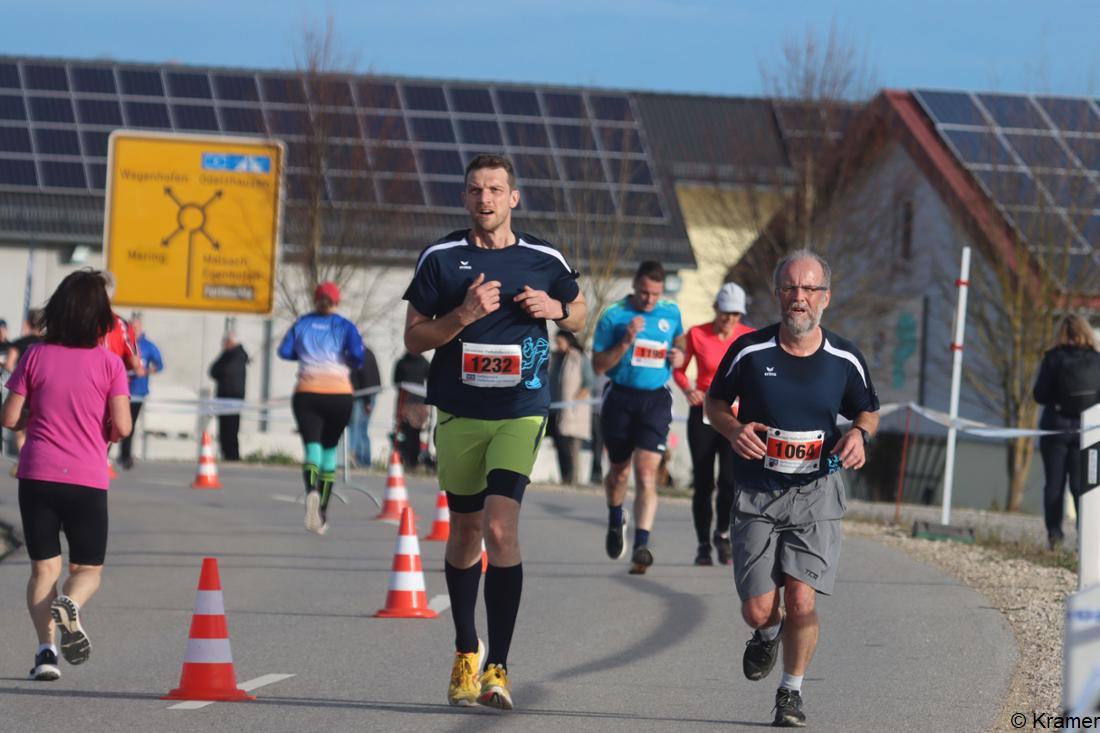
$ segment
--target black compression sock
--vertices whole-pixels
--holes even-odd
[[[477,652],[478,641],[475,623],[475,614],[478,590],[481,576],[481,565],[480,560],[468,569],[460,569],[445,561],[445,577],[451,604],[452,617],[456,634],[455,643],[456,651],[463,653]]]
[[[498,664],[507,669],[507,658],[519,609],[523,580],[523,569],[521,563],[510,567],[500,567],[490,564],[487,569],[484,594],[485,598],[489,643],[487,664]]]
[[[321,472],[318,485],[321,496],[320,499],[320,506],[322,510],[327,510],[335,480],[335,472]]]
[[[310,463],[304,463],[302,471],[306,494],[317,489],[318,471],[318,465]]]

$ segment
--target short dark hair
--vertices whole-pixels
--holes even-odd
[[[45,342],[79,348],[89,348],[97,346],[100,341],[114,327],[114,318],[106,288],[106,280],[101,272],[87,268],[72,273],[62,280],[44,308],[44,316],[46,332]]]
[[[468,179],[471,172],[476,170],[490,168],[502,169],[506,171],[509,185],[512,189],[516,189],[515,180],[514,168],[510,159],[505,156],[493,154],[479,154],[472,159],[466,167],[464,177],[464,182],[468,182]]]
[[[666,276],[665,270],[659,262],[652,260],[642,261],[638,267],[634,276],[634,281],[643,278],[656,282],[664,283]]]

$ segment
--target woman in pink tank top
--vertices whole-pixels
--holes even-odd
[[[31,575],[27,590],[27,606],[40,643],[30,679],[46,681],[60,678],[54,632],[60,632],[60,652],[69,664],[82,664],[88,657],[92,646],[80,622],[80,610],[99,587],[107,540],[107,444],[127,436],[132,430],[126,370],[118,356],[98,345],[114,323],[103,275],[98,271],[82,270],[65,277],[45,307],[45,339],[25,352],[7,385],[10,393],[2,408],[2,423],[7,429],[26,429],[26,440],[18,458],[19,502],[27,551],[31,561]],[[64,531],[69,547],[69,572],[59,596],[56,588],[62,572],[60,535]]]

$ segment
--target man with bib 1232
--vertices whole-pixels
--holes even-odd
[[[511,230],[511,211],[520,203],[511,162],[502,156],[480,155],[468,164],[463,198],[473,226],[450,234],[423,250],[405,297],[408,302],[404,344],[412,354],[435,349],[428,380],[427,402],[438,407],[436,442],[440,486],[446,493],[452,521],[444,568],[456,634],[455,653],[447,698],[451,705],[467,706],[479,704],[506,710],[513,706],[507,658],[518,613],[523,577],[518,535],[519,508],[545,429],[550,402],[548,371],[549,345],[547,319],[568,330],[580,330],[587,313],[575,272],[553,246],[530,235]],[[483,537],[489,558],[484,590],[489,649],[477,637],[475,622]]]

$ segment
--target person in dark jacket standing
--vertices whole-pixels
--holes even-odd
[[[421,434],[430,422],[431,412],[423,394],[412,391],[407,387],[425,387],[429,376],[430,362],[420,354],[413,354],[406,351],[395,364],[393,375],[394,386],[398,388],[396,423],[395,445],[401,456],[403,467],[408,471],[419,465],[421,450]]]
[[[1044,511],[1049,548],[1053,550],[1063,539],[1062,522],[1064,507],[1064,489],[1068,478],[1075,509],[1079,510],[1078,497],[1081,491],[1081,469],[1079,453],[1080,413],[1100,400],[1100,358],[1095,337],[1089,323],[1081,316],[1070,314],[1063,319],[1057,330],[1054,347],[1044,354],[1033,391],[1033,397],[1043,408],[1038,428],[1060,432],[1041,436],[1039,443],[1044,469]]]
[[[210,377],[216,382],[216,398],[241,399],[245,398],[246,372],[249,358],[244,348],[238,341],[235,333],[229,331],[223,341],[223,351],[211,366],[209,372]],[[218,436],[222,459],[228,461],[240,461],[238,437],[240,422],[240,413],[231,414],[218,414],[219,432]]]
[[[377,392],[363,395],[357,395],[349,427],[349,447],[356,465],[363,467],[370,467],[372,460],[370,439],[368,429],[371,416],[376,402]],[[375,355],[369,347],[364,346],[364,365],[351,371],[351,378],[355,391],[376,389],[381,386],[380,374]]]

